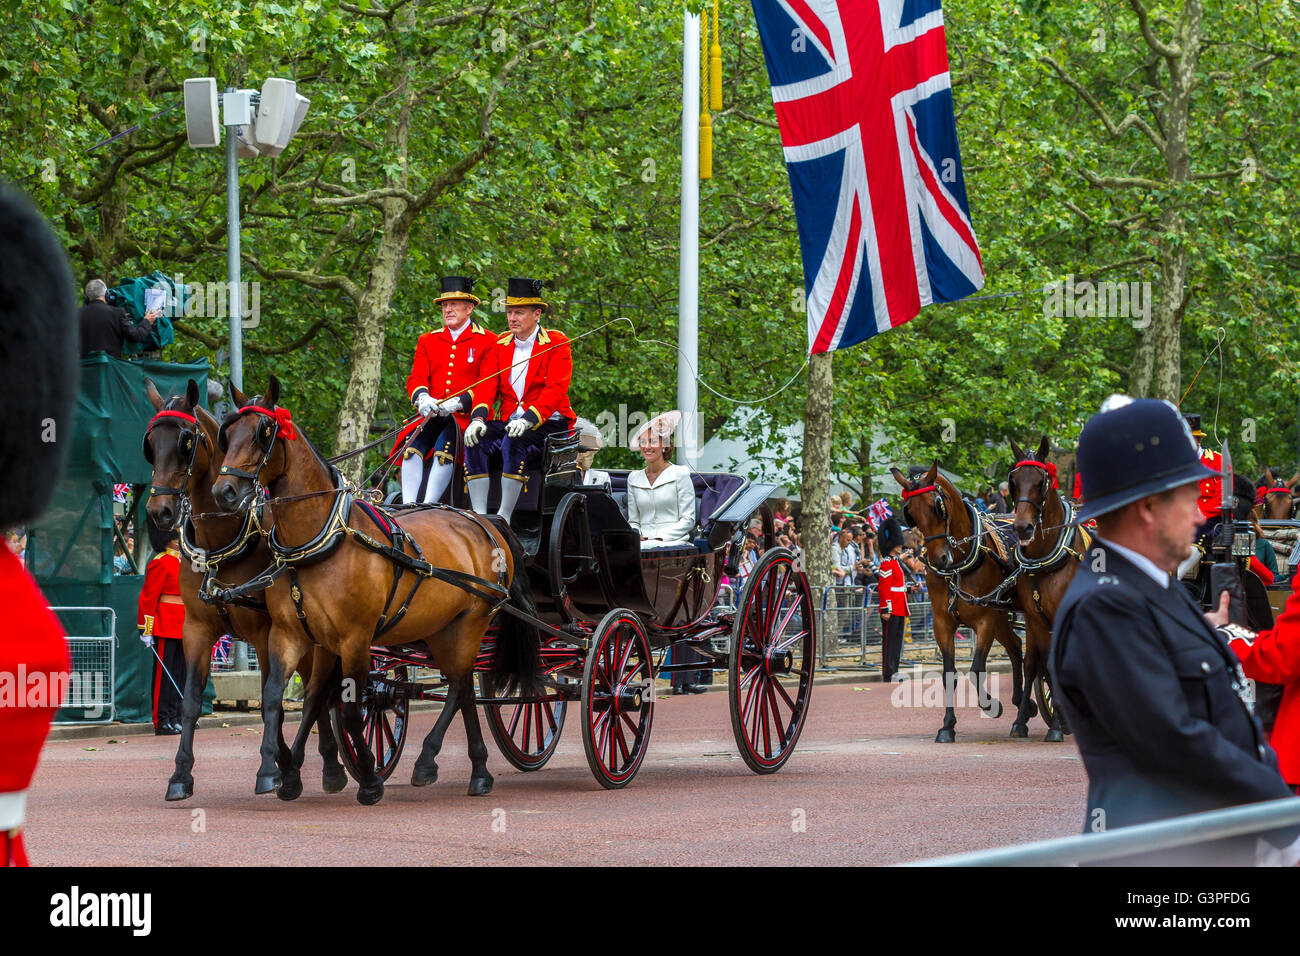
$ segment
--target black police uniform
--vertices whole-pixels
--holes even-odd
[[[1165,589],[1129,560],[1100,540],[1087,552],[1058,611],[1049,665],[1055,693],[1074,733],[1089,779],[1086,831],[1121,827],[1191,813],[1290,796],[1260,727],[1234,688],[1244,683],[1235,656],[1182,587],[1172,580]],[[1127,864],[1254,863],[1255,836],[1122,860]]]
[[[1089,780],[1084,833],[1118,828],[1181,815],[1291,796],[1259,725],[1241,695],[1246,685],[1235,656],[1189,595],[1170,575],[1159,582],[1103,538],[1087,550],[1056,615],[1049,665],[1053,690],[1075,735]],[[1077,450],[1085,503],[1076,520],[1085,521],[1146,497],[1219,474],[1201,463],[1191,432],[1171,402],[1119,398],[1087,422]],[[1247,865],[1255,863],[1256,835],[1111,860],[1108,865]],[[1300,827],[1265,835],[1274,847],[1286,847],[1300,837]]]

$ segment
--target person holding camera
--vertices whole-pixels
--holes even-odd
[[[152,334],[155,320],[162,314],[160,310],[153,310],[146,313],[139,323],[132,322],[124,309],[109,305],[106,300],[107,286],[103,280],[97,278],[89,281],[85,287],[85,305],[79,310],[77,318],[80,332],[80,353],[83,358],[96,351],[102,351],[115,358],[122,359],[124,341],[146,342]]]

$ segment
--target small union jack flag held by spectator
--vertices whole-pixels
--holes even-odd
[[[892,511],[883,497],[880,500],[872,504],[868,510],[867,521],[872,530],[878,529],[879,525],[892,515]]]
[[[789,174],[804,266],[810,354],[845,348],[912,320],[923,306],[965,298],[983,286],[982,262],[971,222],[957,139],[941,0],[753,0]]]
[[[126,503],[130,490],[130,485],[125,483],[118,483],[113,485],[113,500],[118,503]]]

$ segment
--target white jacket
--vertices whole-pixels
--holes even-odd
[[[668,465],[651,486],[643,469],[628,475],[628,521],[646,540],[642,547],[658,547],[689,543],[696,524],[696,500],[690,470],[683,465]]]

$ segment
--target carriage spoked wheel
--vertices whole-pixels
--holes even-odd
[[[1039,704],[1041,717],[1050,727],[1057,712],[1057,706],[1054,700],[1049,678],[1039,675],[1035,683],[1037,700]],[[1059,714],[1061,730],[1066,735],[1072,734],[1063,711]]]
[[[553,699],[524,703],[483,704],[487,724],[500,752],[510,764],[520,771],[528,772],[538,770],[548,762],[557,747],[564,724],[568,702],[556,693]],[[482,697],[491,698],[497,696],[489,673],[480,673]]]
[[[607,789],[618,789],[627,785],[637,773],[647,749],[654,711],[654,664],[646,631],[639,617],[629,609],[615,608],[605,615],[593,634],[584,670],[582,690],[584,747],[590,769],[599,783]]]
[[[375,770],[381,780],[387,780],[397,765],[407,736],[409,692],[406,667],[398,667],[389,671],[373,672],[361,695],[363,737],[375,758]],[[354,781],[361,782],[359,763],[355,749],[343,723],[341,705],[335,702],[330,709],[331,726],[338,745],[340,761]]]
[[[807,716],[815,663],[816,634],[811,593],[805,577],[794,565],[794,557],[786,548],[773,548],[764,554],[742,589],[734,621],[729,666],[729,698],[733,733],[742,758],[755,773],[766,774],[778,771],[792,755]]]
[[[553,516],[548,551],[548,570],[552,592],[557,609],[566,622],[576,621],[580,616],[573,607],[567,587],[582,575],[591,573],[595,562],[590,530],[588,523],[586,497],[580,493],[570,492],[562,498]]]

